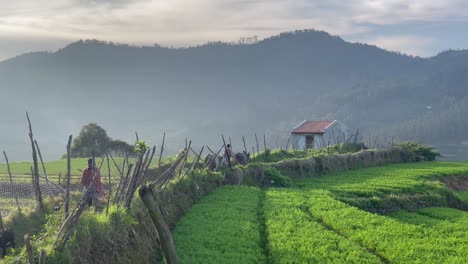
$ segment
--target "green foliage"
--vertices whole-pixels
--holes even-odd
[[[100,126],[95,123],[91,123],[82,127],[82,128],[79,134],[73,141],[71,149],[71,157],[91,157],[94,150],[95,156],[102,156],[106,154],[106,153],[110,153],[114,156],[125,156],[126,154],[131,155],[133,154],[133,146],[121,140],[114,140],[109,137],[104,129]],[[63,156],[65,159],[66,155]]]
[[[321,190],[307,190],[303,192],[297,191],[286,194],[291,199],[299,199],[301,204],[295,203],[295,207],[301,207],[310,214],[311,218],[356,244],[365,249],[371,249],[390,262],[401,263],[462,263],[468,249],[467,241],[468,233],[466,226],[468,215],[464,212],[455,209],[451,209],[464,219],[457,223],[443,222],[439,225],[430,226],[404,222],[385,216],[370,213],[348,205],[333,198],[328,192]],[[294,221],[290,224],[296,226],[302,226],[300,222]],[[454,249],[453,245],[457,245]]]
[[[95,123],[91,123],[82,127],[82,128],[79,134],[73,141],[71,149],[71,153],[72,157],[91,157],[93,151],[96,156],[101,156],[106,153],[108,148],[111,141],[110,137],[108,137],[107,132],[101,127]]]
[[[468,163],[436,162],[427,163],[413,163],[399,164],[349,171],[335,174],[331,177],[318,177],[297,181],[296,185],[307,188],[322,189],[330,190],[334,197],[353,205],[367,210],[379,212],[394,211],[402,208],[409,208],[415,205],[415,201],[432,204],[447,205],[451,202],[457,203],[461,201],[447,201],[448,195],[454,196],[453,192],[447,190],[442,184],[428,180],[438,179],[442,177],[454,175],[462,175],[468,173]]]
[[[263,263],[265,260],[261,245],[261,240],[259,230],[260,226],[257,214],[257,209],[259,201],[260,190],[253,187],[237,186],[225,186],[218,189],[191,208],[187,213],[178,223],[174,231],[174,239],[178,255],[182,263]]]
[[[468,191],[458,191],[460,192],[456,192],[459,197],[463,200],[468,203]]]
[[[154,260],[156,249],[149,247],[142,247],[135,249],[129,244],[134,231],[130,231],[138,224],[142,225],[145,223],[139,223],[124,208],[115,206],[110,206],[108,215],[90,210],[83,213],[75,230],[75,232],[66,245],[58,250],[52,250],[52,246],[54,242],[59,229],[63,223],[64,219],[62,211],[49,213],[46,217],[47,221],[43,227],[42,231],[38,236],[34,236],[32,241],[35,249],[35,257],[39,256],[40,249],[45,249],[47,252],[47,263],[90,263],[90,261],[98,261],[101,263],[135,263],[146,262],[149,258]],[[26,253],[23,247],[21,254],[15,257],[12,257],[9,263],[15,263],[20,259],[27,259]],[[141,243],[147,244],[151,241],[141,241]],[[135,238],[137,242],[141,238]],[[131,241],[135,244],[135,239]],[[151,250],[151,252],[144,251]]]
[[[269,185],[279,187],[287,187],[292,185],[292,181],[289,177],[285,176],[278,170],[272,167],[267,167],[265,170],[265,175],[270,183]]]
[[[338,154],[353,153],[361,151],[362,145],[361,143],[355,143],[357,144],[351,143],[339,143],[341,144],[334,145],[327,147],[321,151],[319,151],[323,154],[325,153],[328,154]]]
[[[435,150],[434,147],[427,145],[422,144],[412,141],[401,143],[396,145],[406,150],[409,154],[409,160],[424,161],[434,161],[439,155],[440,157],[440,153]]]
[[[135,153],[139,154],[143,153],[147,151],[149,147],[146,143],[145,141],[141,140],[137,141],[136,141],[134,145],[134,149]]]
[[[273,258],[277,262],[287,261],[291,256],[282,257],[283,252],[288,252],[293,248],[299,248],[305,252],[299,262],[331,262],[338,263],[361,262],[357,260],[339,258],[339,252],[343,251],[355,256],[358,252],[342,243],[329,241],[332,238],[324,238],[327,230],[333,232],[328,236],[338,235],[368,251],[375,251],[377,256],[391,262],[412,263],[460,263],[468,251],[468,244],[464,243],[468,237],[468,231],[466,227],[468,216],[465,212],[450,208],[426,208],[413,213],[401,211],[391,218],[366,212],[341,201],[347,201],[366,209],[374,207],[389,206],[388,202],[396,197],[408,199],[412,206],[420,204],[425,206],[421,199],[422,195],[443,202],[443,190],[447,191],[441,184],[431,183],[426,181],[452,175],[460,175],[468,173],[468,163],[422,163],[402,164],[351,171],[323,177],[312,178],[299,182],[300,189],[267,189],[266,204],[274,209],[266,208],[269,247]],[[333,253],[338,258],[325,260],[329,255],[312,251],[321,246],[328,248],[335,246]],[[290,239],[288,226],[293,227],[299,242]],[[313,241],[315,237],[320,237],[321,244]],[[287,226],[282,236],[282,226]],[[416,195],[412,200],[407,194]],[[315,247],[299,247],[305,244]],[[453,245],[461,245],[452,251]],[[411,222],[408,219],[418,219]]]
[[[263,153],[265,159],[267,159],[271,154],[271,150],[267,148]]]
[[[243,251],[239,247],[248,245],[252,248],[257,248],[245,241],[248,235],[260,236],[261,245],[269,263],[432,263],[463,263],[468,247],[467,213],[453,208],[426,208],[418,210],[418,206],[428,207],[434,201],[446,206],[448,196],[454,193],[435,180],[452,175],[463,175],[468,173],[468,163],[434,162],[400,164],[349,171],[332,175],[311,178],[295,183],[300,188],[270,188],[265,190],[265,195],[259,194],[260,199],[242,193],[247,187],[237,186],[222,187],[191,208],[187,215],[178,223],[174,232],[178,251],[185,263],[239,262],[237,255],[233,256],[229,253]],[[253,215],[254,206],[258,203],[258,231],[253,228],[238,230],[243,225],[246,213]],[[397,211],[404,202],[412,212],[401,210],[393,214],[379,215],[364,210],[397,206]],[[268,174],[283,176],[272,169]]]
[[[307,199],[302,195],[300,191],[278,190],[271,189],[266,192],[265,210],[266,222],[268,233],[267,240],[270,254],[268,258],[274,260],[274,263],[380,263],[379,258],[366,251],[366,249],[349,240],[325,226],[317,219],[311,216],[307,204],[306,206]]]
[[[125,157],[126,155],[131,156],[134,154],[134,146],[132,146],[126,142],[121,140],[112,140],[109,142],[108,151],[115,157]]]
[[[267,149],[267,150],[251,156],[251,161],[267,163],[273,163],[287,160],[292,159],[297,159],[310,158],[325,155],[336,154],[355,153],[361,151],[361,144],[346,143],[342,143],[338,145],[332,145],[326,148],[320,150],[316,149],[312,149],[305,151],[284,150],[280,149],[271,150]]]
[[[268,148],[268,155],[265,155],[265,152],[261,152],[255,155],[250,156],[251,162],[255,160],[256,162],[260,162],[271,163],[276,162],[287,159],[296,158],[302,158],[306,156],[307,155],[303,152],[299,152],[289,151],[279,149],[271,150],[271,152]]]

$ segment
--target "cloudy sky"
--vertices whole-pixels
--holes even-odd
[[[228,41],[235,41],[242,37],[257,35],[263,38],[289,30],[313,28],[327,31],[334,35],[338,35],[348,41],[374,44],[387,49],[425,57],[434,55],[445,49],[468,49],[468,0],[414,0],[410,1],[394,0],[209,0],[6,0],[0,0],[0,61],[25,52],[44,50],[55,50],[77,40],[89,38],[141,45],[150,45],[157,43],[166,46],[183,47],[217,40]]]

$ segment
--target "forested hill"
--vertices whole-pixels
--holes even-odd
[[[27,137],[24,110],[33,112],[37,132],[52,154],[58,157],[69,134],[76,134],[83,124],[93,121],[102,125],[113,138],[133,139],[133,131],[137,130],[153,143],[159,143],[161,131],[167,131],[169,142],[182,142],[186,136],[201,144],[218,142],[221,132],[236,139],[243,135],[251,138],[254,132],[267,134],[271,138],[286,137],[289,129],[304,119],[340,119],[353,129],[358,128],[383,140],[391,137],[404,139],[417,137],[427,142],[435,144],[468,140],[468,119],[459,117],[468,112],[468,51],[446,51],[430,58],[411,57],[364,44],[350,43],[321,31],[297,31],[246,44],[212,43],[189,48],[139,47],[95,41],[79,41],[57,51],[25,54],[0,63],[0,111],[3,123],[10,124],[7,129],[0,130],[0,147],[15,152],[16,158],[27,158]],[[447,129],[447,124],[456,124],[456,129]]]

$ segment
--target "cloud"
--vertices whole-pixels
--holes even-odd
[[[88,5],[95,5],[106,4],[117,5],[126,4],[132,1],[126,0],[77,0],[78,3]]]
[[[92,38],[136,44],[148,44],[159,43],[163,45],[186,46],[217,40],[234,41],[241,37],[257,35],[261,38],[289,30],[312,28],[323,30],[352,39],[363,37],[371,39],[367,34],[373,35],[374,43],[385,44],[377,27],[417,22],[468,21],[468,2],[463,0],[436,1],[432,0],[349,0],[345,1],[337,0],[322,1],[318,0],[259,0],[255,1],[239,0],[125,0],[30,0],[14,1],[0,0],[0,36],[36,36],[45,39],[65,39],[72,41],[79,39]],[[409,32],[400,32],[407,38],[399,39],[401,47],[411,47],[408,37]],[[399,45],[391,44],[393,48]]]

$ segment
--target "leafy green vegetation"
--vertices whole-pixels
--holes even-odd
[[[48,210],[39,214],[35,213],[27,216],[13,226],[17,231],[23,225],[21,231],[16,234],[19,243],[23,246],[22,235],[28,233],[32,235],[32,240],[34,255],[38,262],[39,251],[44,248],[47,252],[47,263],[88,263],[96,261],[107,263],[140,263],[161,262],[160,252],[152,247],[157,239],[150,222],[138,213],[141,209],[141,205],[137,203],[134,210],[127,211],[124,207],[111,206],[108,213],[88,210],[82,214],[74,233],[66,245],[58,250],[53,250],[52,247],[64,218],[63,211]],[[24,246],[18,254],[7,256],[6,263],[25,263],[27,256]],[[136,230],[143,236],[135,237]],[[31,229],[27,224],[35,226],[36,230]]]
[[[106,131],[102,127],[95,123],[89,123],[81,128],[80,132],[77,137],[73,141],[71,148],[71,153],[72,157],[91,157],[93,153],[97,156],[102,156],[106,153],[110,153],[114,155],[119,155],[121,156],[130,155],[130,156],[134,154],[134,150],[133,146],[124,141],[120,140],[113,140],[108,136]]]
[[[455,210],[465,221],[451,225],[435,225],[430,228],[426,225],[404,223],[390,217],[370,213],[348,205],[333,198],[325,191],[313,190],[306,193],[305,206],[312,216],[342,235],[364,247],[372,250],[391,262],[418,263],[461,263],[468,252],[468,231],[466,227],[466,220],[468,216],[466,212]],[[294,195],[304,195],[298,193]]]
[[[419,161],[423,160],[430,161],[434,161],[440,154],[435,148],[431,146],[418,143],[417,142],[409,141],[410,142],[406,142],[398,144],[396,145],[402,148],[408,152],[408,155],[407,160],[414,160]]]
[[[336,154],[351,153],[359,152],[362,146],[361,144],[345,143],[340,144],[334,145],[321,149],[313,149],[305,151],[303,150],[296,150],[288,149],[290,150],[276,149],[272,150],[268,149],[265,151],[261,151],[252,155],[250,160],[254,162],[272,163],[292,159],[296,159],[309,158],[322,155]]]
[[[380,263],[379,258],[358,245],[348,240],[339,234],[329,229],[320,222],[310,216],[304,203],[304,196],[299,192],[279,189],[277,190],[270,190],[266,192],[265,211],[266,224],[268,236],[267,239],[268,243],[269,259],[273,263]]]
[[[465,201],[468,202],[468,191],[458,191],[460,192],[456,192],[459,197]]]
[[[311,178],[297,181],[296,184],[305,189],[325,189],[330,191],[332,195],[338,199],[363,209],[378,212],[394,211],[403,208],[410,208],[417,205],[426,206],[430,204],[439,206],[450,205],[455,205],[461,201],[456,200],[455,193],[449,190],[441,183],[436,180],[446,176],[468,174],[468,163],[440,162],[425,162],[423,163],[413,163],[399,164],[349,171],[335,174],[332,176]],[[454,200],[447,199],[452,197]]]
[[[267,177],[271,184],[271,186],[282,187],[287,187],[292,185],[292,181],[289,177],[285,176],[278,170],[272,167],[269,167],[265,169],[265,176]]]
[[[191,208],[183,218],[178,223],[174,231],[174,238],[178,255],[182,263],[262,263],[266,260],[261,246],[260,227],[257,211],[261,192],[258,188],[242,186],[237,187],[231,186],[225,186],[218,189]]]
[[[468,174],[468,163],[434,162],[417,163],[399,164],[364,169],[305,179],[296,182],[294,187],[264,189],[264,194],[257,194],[261,190],[256,189],[255,195],[238,195],[249,188],[237,186],[222,187],[191,208],[188,214],[179,221],[174,232],[177,249],[184,263],[236,262],[238,256],[229,256],[226,252],[237,252],[239,245],[246,245],[246,237],[259,234],[261,243],[255,243],[259,253],[263,251],[257,247],[262,246],[268,263],[449,263],[464,263],[468,248],[468,213],[454,208],[429,206],[456,206],[463,202],[454,198],[459,195],[463,196],[463,192],[454,193],[437,180],[447,176]],[[254,228],[240,230],[235,223],[245,222],[247,211],[256,227],[260,226],[259,232]],[[261,217],[255,218],[255,209]],[[373,210],[384,214],[374,214]]]

